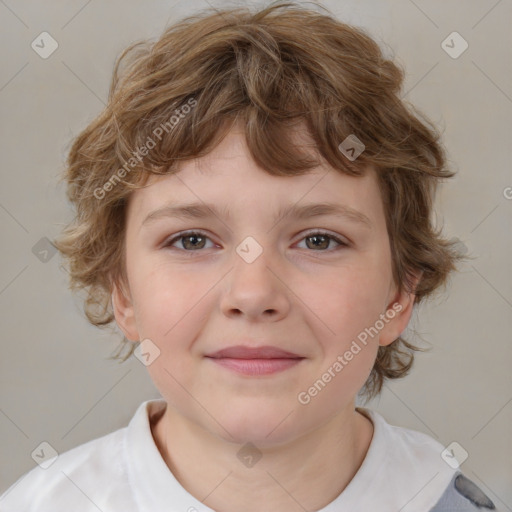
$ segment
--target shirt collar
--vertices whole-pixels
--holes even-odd
[[[374,426],[373,436],[364,460],[353,479],[337,498],[317,512],[339,512],[348,510],[365,509],[364,504],[371,509],[390,500],[405,506],[409,496],[412,508],[404,508],[403,512],[410,510],[428,509],[425,505],[433,505],[451,479],[453,472],[435,452],[441,445],[426,435],[389,425],[378,412],[357,406],[356,410],[368,417]],[[162,412],[167,407],[164,398],[145,401],[139,406],[128,427],[124,450],[131,487],[140,510],[155,512],[215,512],[185,490],[171,472],[160,453],[151,433],[150,418]],[[427,484],[431,485],[420,497],[413,501],[415,486],[418,491]],[[412,446],[420,440],[417,451],[408,449],[409,438]],[[423,505],[416,509],[420,500]],[[412,432],[413,438],[407,436]]]

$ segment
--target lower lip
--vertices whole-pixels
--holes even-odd
[[[245,359],[223,358],[209,358],[217,364],[236,372],[247,375],[266,375],[276,373],[290,368],[298,364],[303,359],[291,359],[287,358],[279,359]]]

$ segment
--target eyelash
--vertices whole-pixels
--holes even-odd
[[[199,230],[194,231],[190,230],[179,233],[175,236],[168,240],[164,243],[164,247],[171,247],[175,242],[183,238],[193,235],[200,235],[210,240],[211,240],[209,236],[205,233]],[[349,247],[349,244],[345,242],[336,236],[335,236],[330,233],[321,230],[319,231],[313,231],[309,232],[302,237],[299,241],[301,241],[312,236],[317,235],[324,236],[334,241],[340,245],[340,247]],[[192,254],[201,251],[201,249],[193,250],[188,250],[180,248],[179,250],[186,253]],[[313,252],[332,252],[338,249],[327,249],[318,251],[310,250]]]

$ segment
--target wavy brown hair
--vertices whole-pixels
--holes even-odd
[[[446,167],[446,157],[435,125],[400,96],[405,71],[384,55],[376,42],[363,30],[337,20],[324,8],[325,13],[289,2],[275,2],[256,12],[246,8],[204,10],[167,28],[156,41],[137,41],[124,50],[115,62],[107,106],[72,142],[63,176],[67,184],[67,197],[76,209],[76,216],[54,243],[69,264],[70,289],[85,289],[85,315],[96,327],[115,323],[111,299],[113,282],[127,283],[124,252],[126,202],[134,189],[144,186],[150,174],[173,174],[180,162],[208,154],[222,139],[235,121],[243,122],[247,144],[255,162],[273,176],[293,176],[305,174],[320,161],[299,148],[293,138],[293,127],[303,121],[320,157],[339,172],[360,177],[370,165],[377,171],[390,241],[393,277],[400,290],[414,291],[416,304],[446,283],[462,254],[457,253],[456,242],[444,239],[431,221],[436,184],[455,174]],[[375,364],[361,394],[370,399],[380,393],[384,380],[403,377],[410,371],[416,350],[423,350],[400,337],[388,346],[379,348]],[[357,159],[350,161],[340,150],[338,145],[353,133],[366,147]],[[115,358],[125,362],[137,345],[124,337]],[[423,277],[413,290],[413,275],[420,271]],[[128,345],[129,351],[124,357],[119,354]]]

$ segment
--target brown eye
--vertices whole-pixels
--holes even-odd
[[[204,247],[205,239],[202,235],[198,235],[194,234],[192,235],[182,236],[183,242],[183,247],[188,249],[189,248],[193,249],[202,248]],[[190,244],[185,243],[188,239],[190,242]]]
[[[200,232],[184,232],[165,243],[165,247],[173,246],[176,242],[181,240],[181,247],[178,247],[178,249],[182,249],[188,252],[192,252],[196,250],[205,248],[206,239],[207,241],[210,238]]]
[[[340,239],[328,233],[320,232],[315,232],[309,234],[301,240],[306,240],[306,244],[307,248],[318,251],[319,250],[325,250],[322,252],[328,252],[331,250],[327,250],[333,240],[335,242],[341,246],[348,246],[348,244],[344,242]],[[310,243],[307,242],[310,241]]]

